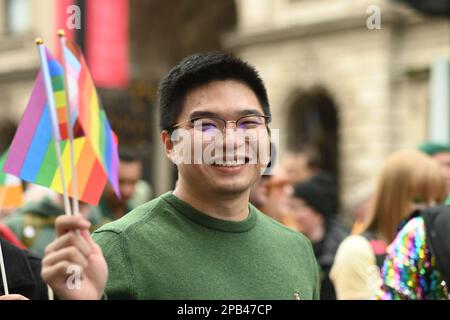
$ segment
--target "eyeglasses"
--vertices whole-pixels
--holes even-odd
[[[171,132],[176,129],[183,127],[184,124],[189,124],[194,130],[201,131],[204,135],[211,136],[220,133],[225,133],[228,123],[234,123],[237,132],[251,137],[255,135],[259,129],[263,129],[264,128],[267,133],[267,126],[271,119],[271,117],[263,115],[246,115],[236,120],[232,120],[228,121],[220,117],[214,116],[192,118],[169,127],[167,131]]]

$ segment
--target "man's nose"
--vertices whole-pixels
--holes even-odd
[[[224,129],[224,140],[226,145],[234,145],[238,146],[244,142],[245,140],[241,131],[237,128],[235,123],[227,123],[227,125]]]

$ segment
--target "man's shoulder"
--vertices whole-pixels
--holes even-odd
[[[303,246],[311,247],[310,240],[306,236],[301,233],[286,226],[272,218],[263,213],[259,209],[254,208],[259,219],[263,225],[267,236],[272,236],[281,239],[285,239],[296,242]]]
[[[98,239],[109,234],[114,234],[119,235],[125,233],[129,230],[141,225],[154,218],[161,212],[160,208],[163,200],[163,195],[152,200],[139,206],[131,211],[121,218],[112,222],[106,224],[102,226],[93,233],[94,238]]]

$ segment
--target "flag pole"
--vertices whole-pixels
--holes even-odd
[[[40,59],[43,78],[45,83],[46,93],[53,131],[53,136],[55,144],[55,148],[61,180],[62,187],[63,191],[63,195],[65,212],[68,215],[72,215],[70,204],[64,177],[64,172],[62,164],[60,143],[59,143],[61,139],[58,125],[58,121],[53,93],[52,84],[50,76],[49,68],[46,56],[46,51],[41,38],[37,38],[35,42],[38,48]]]
[[[0,243],[0,268],[2,276],[2,279],[4,290],[5,295],[8,295],[9,293],[5,268],[4,261],[4,259],[1,244],[1,240]],[[4,187],[1,191],[0,198],[0,214],[1,212],[3,207],[3,203],[5,198],[6,190]]]
[[[65,38],[65,31],[61,29],[57,32],[60,40],[61,53],[62,61],[64,72],[64,85],[66,97],[66,111],[68,122],[68,131],[70,152],[72,175],[72,205],[74,214],[79,214],[79,207],[78,198],[77,175],[75,163],[74,149],[73,145],[74,141],[74,137],[72,125],[72,118],[70,108],[70,97],[68,81],[68,77],[66,60],[65,49],[66,51]]]
[[[2,279],[4,290],[5,295],[9,295],[9,291],[8,286],[6,274],[4,260],[1,243],[1,240],[0,243],[0,266],[2,277]]]

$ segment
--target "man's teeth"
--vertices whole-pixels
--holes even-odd
[[[245,160],[238,160],[236,161],[225,161],[215,162],[214,165],[230,167],[236,166],[243,165],[245,164]]]

